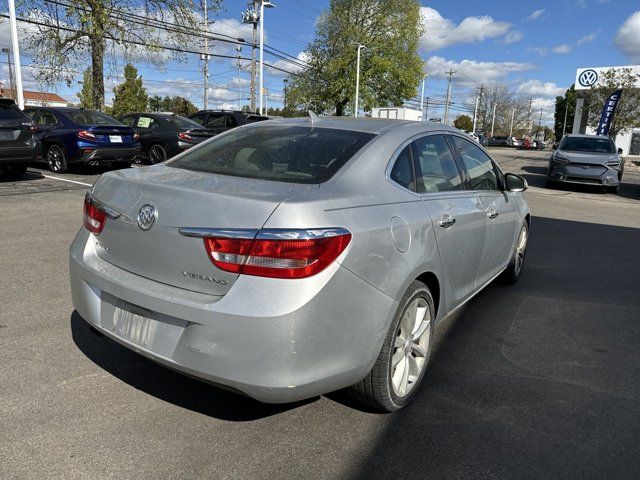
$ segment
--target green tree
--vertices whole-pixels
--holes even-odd
[[[471,118],[467,115],[459,115],[454,121],[454,127],[464,131],[471,131],[473,128],[473,122]]]
[[[76,94],[80,101],[80,107],[90,109],[93,105],[93,85],[91,71],[88,67],[83,73],[82,88],[80,92]]]
[[[190,101],[180,96],[176,96],[172,97],[168,96],[162,97],[156,95],[148,98],[148,109],[151,111],[157,111],[170,112],[187,117],[197,112],[198,108]]]
[[[115,59],[122,55],[126,58],[135,55],[157,65],[162,65],[171,58],[184,59],[184,54],[163,50],[161,45],[177,45],[195,48],[201,39],[193,33],[200,31],[202,20],[194,8],[200,8],[201,2],[196,0],[67,0],[63,2],[54,2],[50,0],[31,0],[20,4],[21,13],[27,18],[37,18],[39,24],[38,29],[29,39],[29,46],[37,63],[46,65],[38,73],[39,78],[49,84],[56,84],[63,79],[69,85],[73,82],[77,70],[90,63],[93,89],[91,107],[101,110],[104,104],[104,64],[115,64]],[[212,15],[220,8],[221,0],[205,0],[209,8]],[[159,28],[158,21],[172,24],[171,29]]]
[[[155,95],[148,98],[148,110],[152,112],[157,112],[162,111],[162,101],[163,101],[162,97],[158,96],[159,95]]]
[[[565,95],[556,97],[554,131],[556,140],[560,140],[563,135],[563,131],[566,133],[570,133],[574,121],[576,104],[576,98],[575,85],[572,85],[565,93]],[[566,115],[566,130],[565,127],[565,113]]]
[[[640,126],[640,89],[635,87],[640,81],[640,74],[636,74],[630,67],[622,69],[611,69],[600,73],[598,81],[589,91],[586,102],[588,109],[587,123],[593,128],[597,128],[605,103],[611,94],[619,89],[623,89],[622,96],[617,106],[608,134],[614,139],[618,133]]]
[[[124,82],[114,87],[113,91],[115,95],[112,108],[111,114],[118,117],[135,112],[145,111],[147,106],[148,97],[142,81],[142,77],[138,77],[137,69],[132,65],[127,63],[125,66],[124,75],[125,79]]]
[[[423,75],[424,64],[418,53],[419,40],[423,30],[421,21],[420,6],[418,0],[331,0],[328,9],[321,14],[316,24],[315,38],[306,48],[308,66],[297,76],[290,76],[287,91],[287,109],[306,111],[310,109],[320,113],[332,113],[338,116],[353,112],[356,80],[356,55],[358,43],[367,47],[361,51],[360,104],[366,111],[375,106],[401,105],[403,101],[416,95],[418,85]]]

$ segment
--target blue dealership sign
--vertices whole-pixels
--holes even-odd
[[[620,89],[611,94],[605,102],[601,117],[597,130],[597,135],[603,136],[607,136],[614,116],[617,105],[621,97],[622,93],[622,89]]]

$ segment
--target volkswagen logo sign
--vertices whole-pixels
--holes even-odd
[[[150,204],[146,204],[140,208],[137,219],[137,222],[140,228],[145,231],[149,230],[154,224],[156,220],[158,215],[155,206]]]
[[[578,81],[582,86],[587,87],[591,87],[597,82],[598,78],[598,74],[594,69],[589,69],[582,72],[578,77]]]

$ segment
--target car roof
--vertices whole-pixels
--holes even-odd
[[[605,138],[610,139],[610,137],[606,136],[591,135],[581,134],[568,134],[564,136],[566,137],[565,138],[569,137],[570,138]]]
[[[252,125],[259,125],[306,126],[315,126],[323,128],[328,128],[357,131],[375,134],[398,129],[404,129],[408,127],[422,127],[421,130],[425,132],[434,131],[449,131],[453,133],[464,134],[457,129],[437,123],[427,122],[420,122],[407,120],[383,119],[366,117],[362,118],[344,117],[321,117],[315,116],[312,121],[311,117],[289,118],[279,118],[271,119],[267,122],[261,122]]]

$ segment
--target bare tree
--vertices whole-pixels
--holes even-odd
[[[496,108],[494,131],[494,135],[508,135],[510,130],[511,124],[512,113],[514,113],[513,131],[521,133],[527,129],[527,119],[529,111],[529,99],[525,97],[517,95],[513,89],[507,84],[498,82],[494,82],[484,86],[484,93],[480,100],[478,107],[477,126],[481,130],[487,135],[491,133],[494,104]],[[473,112],[475,105],[475,97],[468,102],[467,106]]]

